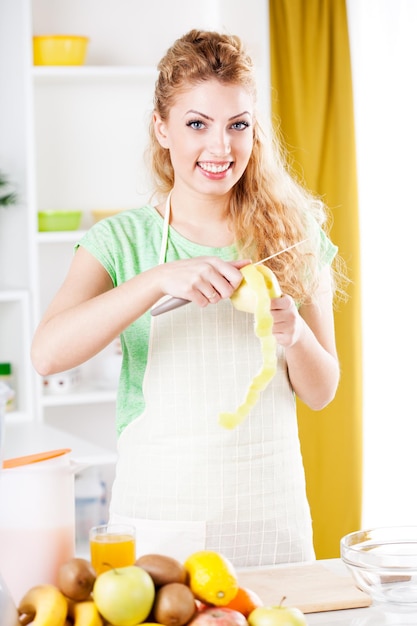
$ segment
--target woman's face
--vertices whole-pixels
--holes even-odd
[[[165,148],[169,149],[171,161],[175,174],[175,184],[181,184],[200,192],[219,195],[229,192],[241,177],[245,170],[252,151],[253,141],[254,104],[251,94],[239,85],[224,85],[214,79],[191,86],[179,93],[170,111],[168,120],[162,121],[158,114],[154,115],[155,132],[159,142]]]

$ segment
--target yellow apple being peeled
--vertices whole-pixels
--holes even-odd
[[[249,264],[251,265],[244,266],[241,270],[243,277],[242,281],[239,286],[232,295],[230,299],[236,309],[244,312],[255,313],[256,308],[257,296],[256,291],[249,286],[247,279],[250,275],[256,272],[260,273],[264,279],[265,285],[268,291],[270,298],[280,297],[282,294],[278,281],[274,273],[267,267],[261,264],[262,265]]]

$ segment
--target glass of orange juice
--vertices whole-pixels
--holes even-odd
[[[119,567],[129,566],[135,564],[136,555],[135,527],[127,524],[108,524],[92,527],[89,532],[90,552],[91,563],[97,575],[105,571]]]

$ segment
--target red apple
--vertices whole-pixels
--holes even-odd
[[[187,626],[248,626],[248,623],[243,614],[235,610],[222,607],[209,607],[197,612],[195,617],[191,620]]]

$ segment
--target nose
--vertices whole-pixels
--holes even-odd
[[[214,156],[219,157],[227,156],[231,152],[230,139],[227,134],[224,130],[220,130],[213,133],[211,143],[209,149],[210,153]]]

